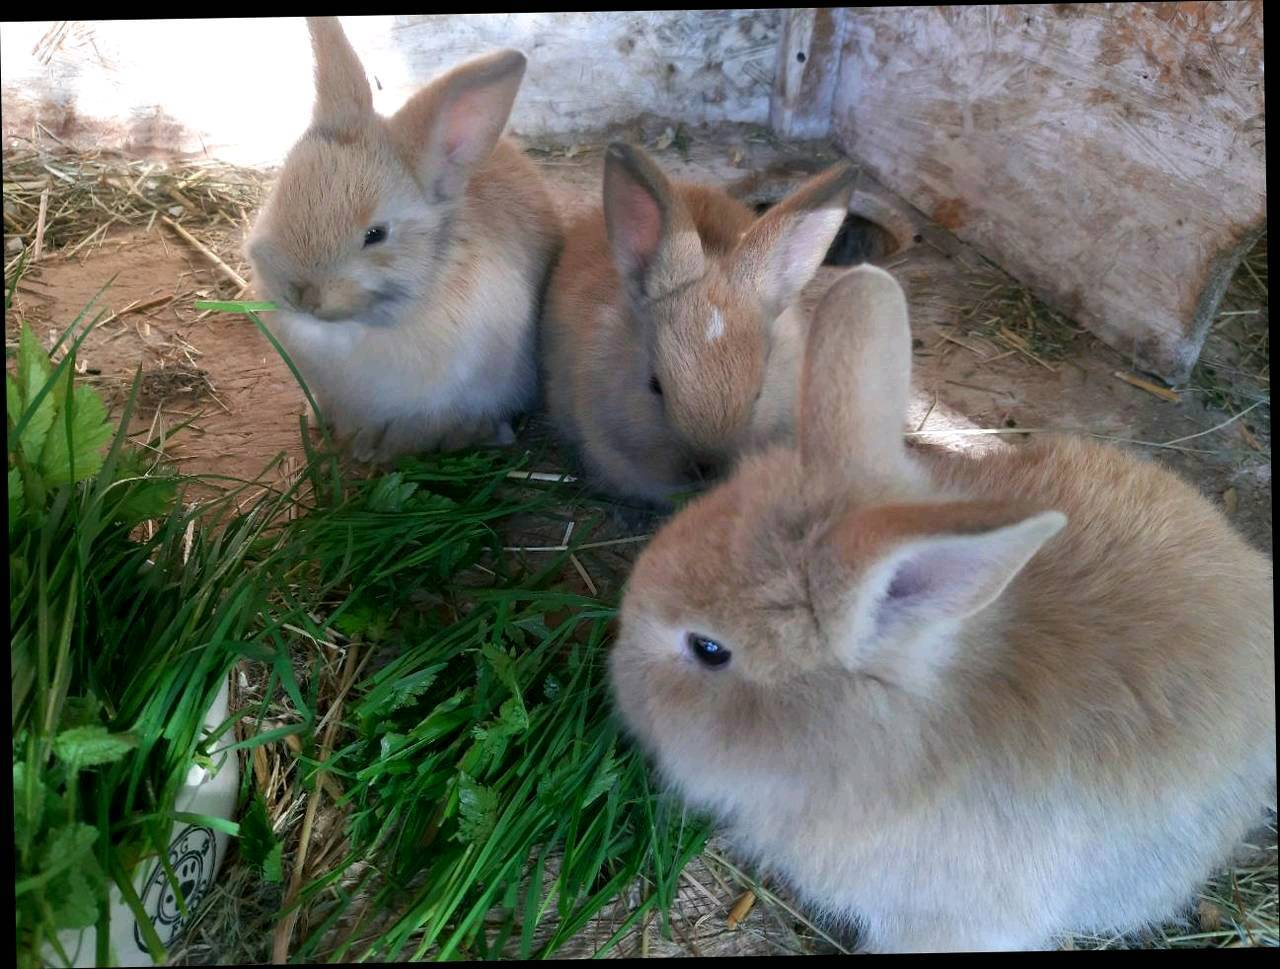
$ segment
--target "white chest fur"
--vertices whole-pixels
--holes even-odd
[[[370,323],[359,319],[326,321],[304,314],[280,311],[268,323],[298,367],[329,418],[340,428],[352,429],[405,419],[441,424],[481,417],[507,418],[529,403],[536,383],[531,289],[519,272],[483,273],[484,283],[471,288],[462,298],[420,301],[407,307],[401,322],[391,325]]]

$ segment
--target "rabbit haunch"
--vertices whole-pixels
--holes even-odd
[[[374,113],[365,72],[333,18],[309,19],[316,60],[317,99],[311,126],[290,153],[247,246],[258,286],[282,308],[267,320],[356,457],[381,461],[403,453],[510,438],[509,419],[535,401],[537,387],[535,324],[543,284],[561,240],[558,220],[535,165],[502,134],[526,64],[519,51],[500,51],[466,62],[428,85],[388,119]]]
[[[938,950],[1046,947],[1058,933],[1128,931],[1174,916],[1276,797],[1273,569],[1196,490],[1158,465],[1085,440],[1042,441],[979,458],[905,448],[901,431],[910,387],[910,336],[902,292],[888,274],[865,267],[841,277],[817,311],[806,350],[796,450],[780,446],[744,459],[731,480],[691,503],[654,537],[630,577],[610,671],[621,714],[669,782],[693,805],[719,814],[742,850],[787,879],[815,911],[861,922],[873,950]],[[732,658],[711,669],[690,646],[691,638],[715,640]]]

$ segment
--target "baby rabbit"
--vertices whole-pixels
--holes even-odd
[[[335,18],[308,18],[316,63],[316,103],[310,127],[291,151],[246,247],[258,285],[281,309],[268,320],[356,459],[382,461],[409,452],[513,438],[509,419],[534,401],[537,385],[535,326],[541,292],[561,238],[557,215],[535,167],[513,142],[500,138],[524,72],[526,58],[516,50],[497,51],[467,62],[429,84],[388,119],[375,113],[365,72]]]
[[[606,151],[602,208],[572,224],[549,284],[543,332],[548,411],[564,438],[576,447],[589,476],[606,489],[660,505],[704,476],[718,472],[744,449],[788,433],[803,346],[803,319],[794,301],[821,263],[846,214],[856,170],[844,163],[814,178],[760,218],[720,189],[669,181],[652,159],[637,148],[614,142]]]
[[[861,922],[866,945],[877,950],[1031,949],[1050,946],[1057,933],[1129,931],[1175,914],[1274,798],[1276,770],[1274,623],[1271,562],[1237,535],[1216,509],[1174,474],[1108,447],[1069,437],[974,458],[943,452],[908,453],[901,433],[909,395],[911,343],[903,290],[882,270],[862,266],[839,278],[817,309],[804,357],[795,449],[781,446],[744,458],[732,479],[689,504],[651,541],[629,579],[609,673],[622,718],[688,803],[719,816],[743,851],[790,881],[812,909],[828,917]]]

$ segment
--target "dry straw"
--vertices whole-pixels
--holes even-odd
[[[266,177],[262,172],[205,160],[140,160],[105,151],[88,154],[61,148],[56,151],[21,150],[6,152],[4,160],[3,203],[6,273],[8,277],[24,250],[32,262],[58,250],[72,256],[101,243],[113,227],[150,227],[162,219],[198,249],[211,256],[211,250],[190,235],[191,230],[243,229],[262,196]],[[214,256],[225,276],[229,269],[241,285],[245,281]]]

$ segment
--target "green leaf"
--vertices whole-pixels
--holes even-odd
[[[21,391],[23,412],[48,381],[52,370],[49,359],[29,326],[24,323],[20,336],[18,360],[18,378]],[[37,461],[56,413],[54,393],[45,396],[23,430],[18,445],[26,458],[33,463]],[[10,413],[10,419],[16,423],[23,413]]]
[[[385,760],[397,751],[409,738],[403,734],[391,732],[386,734],[381,738],[380,745],[380,753],[381,759]]]
[[[234,837],[239,837],[241,824],[224,818],[184,811],[174,811],[171,816],[173,821],[212,828]]]
[[[470,842],[481,841],[489,835],[496,825],[498,809],[498,795],[493,789],[480,784],[464,773],[459,775],[459,828],[454,840]]]
[[[8,426],[15,426],[20,417],[23,407],[23,399],[19,384],[12,374],[6,373],[6,414]]]
[[[27,766],[24,762],[13,763],[14,833],[15,843],[23,850],[36,839],[47,820],[58,808],[59,800],[55,792],[47,787],[37,774],[34,783],[34,801],[29,808],[26,796]]]
[[[402,511],[407,501],[419,487],[415,482],[403,482],[403,475],[399,472],[393,472],[380,479],[369,493],[367,500],[369,510],[375,512],[386,512],[393,513]]]
[[[82,481],[96,474],[103,462],[103,449],[113,435],[113,427],[107,420],[106,408],[92,387],[78,385],[72,392],[70,399],[71,412],[70,451],[68,447],[68,433],[62,416],[47,435],[39,462],[40,470],[47,484],[52,487],[76,481]],[[72,371],[68,366],[65,379],[70,383]]]
[[[167,476],[157,476],[155,472],[145,477],[146,469],[141,451],[125,450],[119,460],[115,474],[116,481],[128,478],[142,479],[131,481],[112,491],[119,495],[111,514],[114,521],[133,525],[149,519],[163,518],[173,505],[177,490],[177,478]]]
[[[16,262],[13,273],[7,283],[4,296],[4,309],[7,314],[12,305],[17,286],[27,266],[30,249],[24,246]],[[5,347],[8,356],[9,347]]]
[[[110,763],[120,759],[137,746],[137,738],[130,734],[124,733],[110,734],[105,726],[94,724],[62,731],[54,740],[54,753],[73,770]]]
[[[363,601],[357,601],[348,606],[331,624],[349,638],[362,637],[371,641],[378,641],[385,635],[387,626],[384,609],[376,604]]]
[[[196,300],[193,305],[196,310],[200,310],[220,312],[244,313],[276,311],[278,307],[276,303],[265,301],[232,301]]]
[[[485,643],[481,649],[482,654],[489,663],[500,682],[504,684],[519,701],[523,704],[515,659],[501,647],[494,643]]]
[[[264,860],[263,869],[263,876],[268,882],[278,884],[283,882],[283,864],[282,860],[283,842],[277,842]]]
[[[472,734],[480,744],[480,756],[489,758],[489,762],[496,762],[501,759],[511,738],[522,734],[528,729],[529,721],[528,714],[518,697],[511,697],[500,706],[499,716],[490,722],[473,727]]]
[[[102,707],[101,701],[91,693],[86,696],[69,696],[65,699],[60,720],[64,729],[94,725],[98,723],[98,715]]]
[[[584,807],[591,803],[603,794],[611,790],[617,785],[619,777],[618,763],[614,755],[614,749],[612,744],[603,758],[595,776],[583,796],[581,802]]]
[[[567,799],[567,783],[571,776],[576,773],[579,765],[575,757],[566,757],[542,775],[537,785],[537,798],[547,807],[557,807]]]
[[[86,860],[91,864],[70,867],[50,882],[45,894],[52,906],[54,928],[58,930],[87,928],[95,923],[98,917],[97,887],[101,881],[101,872],[91,854]]]
[[[423,694],[435,681],[439,672],[447,667],[447,663],[442,662],[434,664],[396,681],[391,686],[391,694],[385,708],[387,712],[398,710],[410,704]]]
[[[58,829],[49,837],[44,850],[41,854],[38,873],[15,883],[15,895],[20,896],[33,889],[54,882],[59,875],[68,868],[79,866],[96,869],[96,862],[91,852],[98,835],[98,829],[83,823],[72,823]]]
[[[255,790],[254,795],[240,822],[240,851],[245,860],[269,882],[280,882],[282,878],[282,854],[283,844],[276,838],[269,820],[265,803],[260,793]]]
[[[24,508],[23,495],[23,485],[20,473],[17,468],[10,468],[8,472],[8,503],[9,527],[11,532],[17,519],[21,514]]]

